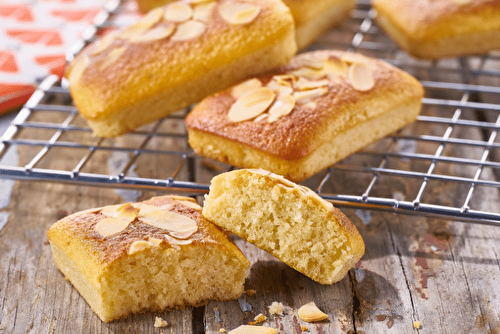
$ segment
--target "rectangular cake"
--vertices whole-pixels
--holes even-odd
[[[419,82],[407,73],[384,62],[357,54],[337,51],[324,50],[301,54],[294,58],[287,66],[267,75],[251,79],[231,88],[208,97],[198,104],[185,119],[190,145],[197,154],[242,168],[262,168],[297,182],[305,179],[383,137],[414,121],[420,112],[423,89]]]
[[[279,0],[224,0],[198,1],[180,0],[152,10],[138,22],[120,31],[110,33],[83,50],[70,64],[66,74],[71,95],[76,106],[96,135],[103,137],[112,137],[125,133],[197,102],[211,94],[226,88],[250,76],[267,71],[287,63],[296,51],[294,23],[289,9]]]
[[[236,299],[243,293],[245,280],[250,264],[238,248],[215,226],[201,215],[201,207],[192,198],[176,196],[161,196],[139,203],[109,206],[83,211],[66,217],[51,226],[48,235],[55,264],[86,300],[96,314],[105,322],[125,317],[130,314],[148,310],[157,311],[187,306],[195,306],[210,300],[227,300]]]

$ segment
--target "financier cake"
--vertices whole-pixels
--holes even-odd
[[[296,38],[297,45],[299,49],[303,49],[316,40],[321,35],[345,19],[349,17],[350,13],[355,6],[356,0],[283,0],[283,3],[290,8],[292,14],[295,22]],[[166,4],[172,2],[172,0],[136,0],[138,7],[141,12],[146,13],[152,9]]]
[[[139,203],[109,206],[83,211],[64,218],[50,227],[48,235],[55,263],[60,270],[86,300],[96,314],[105,322],[125,317],[129,314],[149,310],[156,311],[191,305],[197,305],[209,300],[227,300],[236,299],[243,293],[243,286],[250,264],[238,248],[220,230],[201,215],[201,209],[192,198],[176,196],[161,196]]]
[[[445,57],[480,54],[493,50],[500,50],[500,0],[400,0],[396,1],[390,0],[375,0],[371,3],[377,12],[376,21],[399,45],[409,53],[419,58],[434,59]]]
[[[208,97],[198,104],[186,118],[189,143],[197,154],[242,168],[263,168],[298,183],[371,143],[401,128],[416,119],[421,107],[423,88],[417,80],[408,74],[384,62],[357,54],[326,50],[306,53],[297,56],[286,66],[271,74],[250,79],[236,86]]]
[[[332,284],[342,279],[348,271],[364,254],[364,243],[357,229],[344,214],[309,189],[293,183],[278,175],[260,169],[256,170],[237,170],[221,174],[212,179],[209,193],[204,200],[203,215],[217,225],[224,228],[273,255],[288,265],[321,284]]]
[[[113,32],[98,40],[82,51],[71,63],[66,74],[71,95],[76,106],[96,135],[103,137],[112,137],[131,131],[139,126],[153,121],[194,103],[211,94],[228,87],[250,76],[267,71],[287,63],[296,51],[294,23],[289,9],[279,0],[228,0],[210,1],[180,0],[152,10],[138,22],[121,31]]]

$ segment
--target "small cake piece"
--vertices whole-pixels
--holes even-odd
[[[408,74],[384,62],[357,54],[326,50],[301,54],[293,59],[288,65],[272,74],[248,80],[232,88],[208,97],[198,104],[186,118],[189,143],[197,154],[242,168],[262,168],[297,182],[301,181],[381,138],[414,121],[420,111],[423,88],[417,80]]]
[[[138,22],[119,32],[113,32],[98,40],[82,51],[71,63],[66,74],[71,95],[76,106],[96,135],[104,137],[112,137],[125,133],[190,105],[213,93],[226,88],[250,76],[267,71],[287,63],[296,51],[294,24],[290,10],[279,0],[180,0],[152,10]]]
[[[238,248],[216,227],[201,215],[201,208],[192,198],[179,196],[161,196],[139,203],[109,206],[88,210],[68,216],[52,225],[47,233],[56,265],[86,300],[97,315],[105,322],[125,317],[129,314],[147,310],[160,311],[186,305],[197,305],[209,300],[236,300],[243,292],[243,286],[250,264]]]
[[[238,170],[220,174],[212,179],[209,193],[206,197],[203,209],[203,215],[220,227],[224,228],[273,255],[286,264],[321,284],[332,284],[342,279],[348,271],[364,254],[364,243],[355,226],[337,209],[331,203],[324,200],[311,190],[293,183],[275,174],[260,170]]]
[[[304,49],[313,42],[321,35],[344,20],[349,17],[350,13],[355,6],[356,0],[282,0],[290,8],[295,22],[297,49]],[[136,0],[138,7],[141,12],[146,13],[152,9],[166,4],[172,2],[172,0]]]
[[[296,38],[298,49],[304,49],[308,46],[323,34],[349,17],[351,12],[356,4],[356,0],[282,0],[290,9],[295,20]]]
[[[371,3],[377,12],[376,22],[405,50],[416,57],[430,59],[467,55],[482,54],[492,50],[500,50],[500,0],[404,0],[375,0]]]

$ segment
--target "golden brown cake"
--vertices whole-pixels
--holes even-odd
[[[218,175],[211,180],[210,193],[206,196],[202,214],[217,225],[224,228],[273,255],[286,264],[321,284],[332,284],[342,279],[348,271],[364,254],[364,243],[355,226],[337,209],[331,203],[324,200],[311,190],[293,183],[275,174],[260,169],[256,170],[238,170]]]
[[[480,54],[500,49],[500,0],[373,0],[373,6],[377,12],[377,22],[401,47],[414,56],[421,58],[434,59],[445,57]]]
[[[125,317],[129,314],[148,310],[157,311],[190,305],[197,305],[209,300],[229,300],[238,298],[243,292],[243,286],[250,264],[238,248],[216,227],[201,215],[201,209],[192,198],[177,196],[161,196],[139,203],[109,206],[88,210],[71,215],[55,223],[48,231],[49,240],[56,265],[86,300],[97,315],[105,322]]]
[[[96,135],[104,137],[112,137],[131,131],[139,126],[153,121],[194,103],[211,94],[228,87],[250,76],[264,72],[287,63],[296,51],[293,19],[289,9],[279,0],[240,0],[196,1],[182,0],[152,10],[137,23],[119,32],[110,33],[81,52],[70,65],[67,72],[70,92],[76,106]]]
[[[282,0],[290,8],[295,21],[296,39],[298,49],[304,49],[323,34],[349,17],[352,10],[356,4],[356,0]]]
[[[355,6],[356,0],[282,0],[291,10],[295,23],[297,45],[299,49],[304,49],[321,35],[345,19],[349,17],[350,13]],[[152,9],[166,4],[172,2],[172,0],[136,0],[138,7],[141,12],[146,13]]]
[[[272,74],[248,80],[232,88],[208,97],[198,104],[186,118],[190,145],[197,154],[243,168],[263,168],[297,182],[309,177],[371,143],[415,120],[420,110],[423,89],[417,80],[408,74],[386,63],[357,54],[334,51],[317,51],[298,55],[285,67]]]

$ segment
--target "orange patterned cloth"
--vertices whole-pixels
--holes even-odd
[[[65,53],[76,41],[80,39],[83,32],[93,21],[97,14],[101,11],[107,0],[0,0],[0,114],[13,109],[25,103],[35,89],[35,82],[50,74],[55,74],[62,78],[65,64]]]

